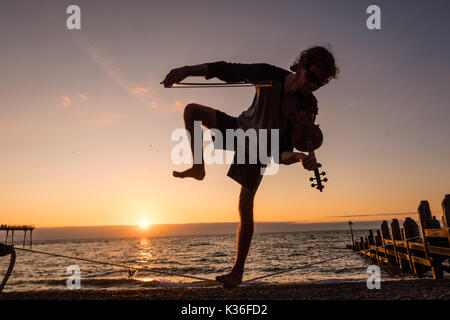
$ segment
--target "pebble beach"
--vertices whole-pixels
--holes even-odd
[[[0,300],[450,300],[450,279],[435,280],[431,279],[413,280],[383,281],[380,289],[368,290],[366,282],[298,284],[256,285],[241,286],[228,291],[218,286],[203,288],[160,288],[125,290],[42,290],[19,292],[3,292],[0,296]]]

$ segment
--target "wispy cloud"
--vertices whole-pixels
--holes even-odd
[[[184,107],[188,104],[193,102],[193,100],[189,98],[188,99],[180,100],[176,100],[173,104],[168,106],[168,111],[172,113],[181,113],[184,111]]]
[[[129,94],[136,97],[136,99],[142,103],[148,111],[153,111],[158,108],[164,112],[175,113],[182,113],[186,105],[192,101],[192,99],[177,100],[172,103],[166,103],[158,102],[160,101],[156,87],[148,86],[141,86],[132,81],[128,81],[123,77],[123,73],[120,72],[111,59],[109,59],[107,55],[100,53],[98,49],[97,49],[86,41],[81,41],[80,45],[86,53],[90,56],[94,63],[98,65],[108,76],[113,81]]]
[[[148,89],[140,87],[139,87],[132,89],[130,92],[134,95],[141,95],[146,94],[150,91]]]
[[[87,97],[83,94],[79,94],[79,97],[84,101],[88,100],[87,99]]]
[[[132,89],[130,85],[125,80],[122,76],[118,69],[114,65],[114,64],[105,57],[100,54],[90,45],[84,41],[80,43],[82,47],[85,51],[91,58],[113,81],[127,92],[130,93]]]
[[[62,102],[61,100],[61,105],[65,108],[67,108],[71,106],[72,104],[71,100],[66,96],[62,96],[61,98]]]
[[[146,104],[146,107],[148,111],[154,111],[155,109],[159,109],[163,112],[167,112],[171,114],[178,114],[183,112],[186,105],[194,101],[191,100],[193,99],[187,98],[189,99],[177,100],[173,101],[175,102],[169,103],[160,102],[156,100],[152,100]]]
[[[156,109],[159,107],[159,103],[155,101],[151,101],[150,105],[149,103],[149,108]]]

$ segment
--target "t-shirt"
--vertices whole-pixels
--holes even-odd
[[[284,85],[285,79],[291,72],[269,64],[263,63],[246,64],[236,63],[229,63],[222,61],[208,63],[208,73],[204,79],[210,79],[215,77],[228,83],[233,82],[245,82],[252,83],[260,81],[271,81],[272,86],[266,87],[255,87],[256,91],[253,101],[249,108],[240,114],[237,120],[238,127],[246,130],[252,128],[257,130],[260,129],[279,129],[279,156],[283,152],[288,151],[292,152],[294,148],[292,140],[292,135],[293,127],[290,121],[284,117],[281,111],[281,103],[284,93]],[[259,169],[266,166],[260,163],[256,165],[246,164],[240,165],[233,163],[227,175],[251,190],[256,190],[262,178]],[[270,132],[266,135],[270,138]],[[267,150],[270,152],[270,145]]]

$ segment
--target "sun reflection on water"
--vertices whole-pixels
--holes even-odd
[[[139,257],[136,259],[139,261],[146,262],[150,261],[153,257],[153,250],[152,245],[150,240],[148,239],[142,238],[144,239],[140,239],[139,244]]]

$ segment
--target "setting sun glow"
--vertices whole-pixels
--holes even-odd
[[[148,221],[149,220],[141,220],[139,224],[139,228],[144,229],[148,228],[150,224]]]

